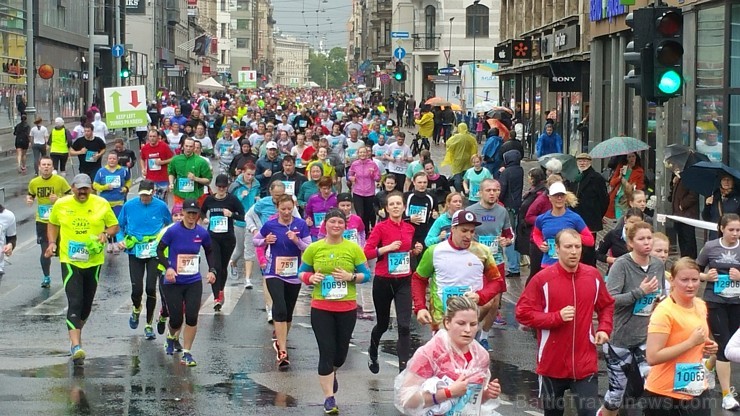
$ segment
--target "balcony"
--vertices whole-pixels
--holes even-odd
[[[439,50],[441,34],[427,33],[423,33],[419,34],[415,33],[412,35],[413,41],[413,46],[414,50],[438,51]]]

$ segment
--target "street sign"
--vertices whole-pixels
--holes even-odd
[[[148,125],[147,116],[145,85],[124,87],[105,88],[104,92],[106,115],[106,124],[111,129],[131,127],[139,127]]]
[[[457,68],[452,67],[448,67],[446,68],[442,68],[438,69],[438,74],[441,75],[454,75],[458,72]]]
[[[406,50],[400,47],[398,47],[394,50],[393,54],[396,59],[401,60],[406,56]]]
[[[238,88],[257,88],[257,78],[256,71],[238,71]]]
[[[370,60],[366,60],[362,62],[359,67],[359,70],[364,72],[365,71],[369,69],[371,67],[372,63]]]
[[[391,79],[389,75],[385,73],[382,73],[379,78],[381,83],[382,84],[384,85],[389,83]]]
[[[391,32],[391,38],[402,39],[406,39],[410,38],[410,36],[409,32]]]
[[[121,58],[124,54],[125,50],[124,46],[120,44],[116,44],[111,48],[112,56],[116,58]]]

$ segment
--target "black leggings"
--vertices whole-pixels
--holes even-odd
[[[98,283],[101,265],[85,268],[81,268],[68,263],[61,263],[63,283],[68,302],[68,306],[66,324],[68,330],[82,329],[86,321],[90,315]]]
[[[565,407],[564,395],[566,390],[570,390],[574,397],[578,416],[590,416],[595,415],[601,404],[598,394],[598,381],[596,373],[583,379],[578,380],[566,379],[558,379],[544,376],[540,376],[540,395],[545,416],[563,416]]]
[[[41,251],[39,259],[42,270],[44,276],[50,276],[50,272],[51,258],[44,257],[45,252],[49,244],[47,234],[47,223],[40,222],[36,221],[36,228],[37,242],[40,246]],[[64,268],[63,270],[63,276],[64,274]]]
[[[737,331],[740,324],[740,304],[726,304],[711,302],[706,302],[708,310],[707,322],[712,333],[713,337],[719,348],[716,355],[718,361],[725,362],[729,361],[725,356],[725,349],[732,335]]]
[[[159,284],[158,284],[161,303],[160,308],[160,316],[166,318],[170,317],[169,311],[167,307],[167,303],[164,291],[165,281],[164,271],[158,270],[160,274],[159,277]]]
[[[201,279],[195,282],[188,284],[168,284],[162,285],[162,289],[170,316],[169,317],[169,326],[174,332],[179,330],[183,323],[183,310],[184,308],[185,320],[186,325],[193,327],[197,325],[199,311],[201,304],[201,298],[203,289]]]
[[[362,220],[364,224],[365,228],[365,232],[369,235],[370,227],[375,225],[376,215],[373,206],[374,196],[361,196],[353,193],[353,203],[355,210],[357,214]]]
[[[372,294],[377,316],[377,324],[372,328],[370,346],[368,352],[371,358],[377,359],[379,343],[382,335],[388,330],[390,319],[390,312],[391,302],[395,300],[398,332],[397,353],[400,367],[404,368],[410,356],[410,324],[412,309],[411,286],[411,277],[391,278],[376,276],[373,280]]]
[[[142,298],[145,289],[146,291],[146,300],[147,324],[151,325],[154,318],[154,312],[156,307],[157,283],[160,273],[158,269],[158,262],[157,258],[140,259],[133,255],[129,255],[129,268],[132,291],[131,297],[133,305],[137,309],[141,308]],[[144,289],[144,275],[146,271],[146,283]]]
[[[216,271],[216,280],[212,287],[214,298],[219,297],[219,292],[224,290],[227,279],[228,264],[232,254],[236,245],[236,238],[234,234],[224,234],[216,236],[216,234],[211,233],[212,247],[212,258],[216,260],[214,267]]]
[[[541,265],[541,261],[543,254],[541,250],[535,244],[530,241],[529,246],[530,268],[530,273],[527,279],[526,283],[529,283],[533,276],[537,273],[542,269]]]
[[[311,324],[318,344],[319,352],[318,375],[325,376],[332,374],[335,368],[341,367],[345,362],[348,352],[350,340],[355,326],[357,315],[356,309],[345,312],[333,312],[315,308],[311,308]]]
[[[711,416],[711,404],[715,399],[711,397],[708,390],[698,396],[690,400],[681,400],[656,394],[646,390],[641,400],[644,415],[649,416]]]
[[[51,153],[50,156],[53,164],[53,168],[60,172],[66,172],[66,166],[69,155],[68,153]]]
[[[292,322],[294,308],[295,308],[301,287],[300,283],[294,284],[288,283],[276,277],[266,278],[267,287],[273,302],[272,307],[272,314],[275,322]]]

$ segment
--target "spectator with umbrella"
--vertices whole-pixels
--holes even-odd
[[[580,202],[573,210],[582,217],[595,239],[597,232],[603,229],[602,219],[608,207],[608,196],[606,183],[603,177],[592,168],[592,157],[587,153],[579,153],[576,157],[578,172],[575,177],[567,183],[568,190],[574,193]],[[592,247],[584,247],[582,257],[582,262],[592,266],[596,266],[596,259]]]
[[[682,171],[700,161],[708,161],[707,157],[685,146],[675,144],[665,147],[665,164],[673,171],[673,175],[669,200],[671,202],[673,215],[692,219],[698,219],[699,205],[698,193],[686,187],[682,178]],[[674,221],[674,228],[676,232],[680,253],[682,257],[696,258],[698,253],[697,249],[695,227],[678,221]]]
[[[553,153],[562,153],[563,147],[563,142],[562,138],[558,133],[554,131],[554,125],[548,122],[545,126],[545,131],[539,137],[536,143],[535,150],[536,157],[544,156]]]
[[[740,171],[718,162],[698,162],[685,170],[682,176],[682,182],[687,188],[707,197],[702,212],[702,219],[709,222],[718,223],[723,214],[740,213],[740,196],[734,184],[740,180]],[[716,239],[718,235],[716,231],[710,231],[709,240]]]

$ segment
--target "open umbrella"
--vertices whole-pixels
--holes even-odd
[[[450,106],[453,111],[462,111],[462,109],[460,105],[452,103]]]
[[[474,106],[473,111],[476,114],[481,113],[485,113],[492,110],[495,106],[493,102],[489,101],[484,101],[479,103]]]
[[[562,168],[561,175],[565,179],[570,181],[575,180],[579,172],[577,165],[576,160],[574,156],[568,154],[558,153],[554,153],[542,156],[538,160],[539,164],[544,168],[547,162],[552,159],[558,159],[562,164]]]
[[[435,96],[436,97],[432,97],[425,101],[425,104],[433,106],[449,106],[451,105],[449,101],[441,97]]]
[[[693,165],[701,161],[709,161],[709,158],[705,155],[697,152],[687,146],[676,144],[672,144],[665,147],[664,165],[672,171],[677,171],[681,172]]]
[[[632,137],[617,136],[604,141],[594,147],[589,154],[594,158],[608,158],[620,155],[625,155],[631,153],[643,151],[648,149],[649,145],[642,141]]]
[[[736,183],[740,181],[740,171],[736,169],[719,162],[712,162],[702,161],[688,167],[681,175],[683,185],[687,188],[705,196],[709,196],[719,187],[720,181],[723,176],[730,176],[734,178]]]

